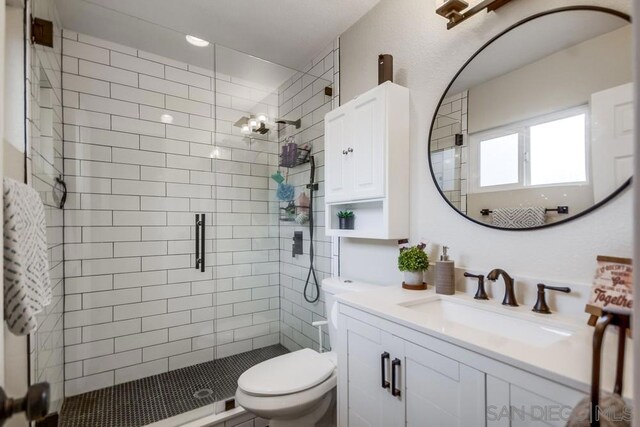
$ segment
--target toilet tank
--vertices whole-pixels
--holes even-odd
[[[336,349],[338,324],[338,308],[336,302],[335,296],[342,293],[360,292],[370,290],[378,289],[382,286],[362,282],[354,281],[341,277],[332,277],[323,280],[321,284],[321,290],[324,294],[327,317],[330,342],[333,351]]]

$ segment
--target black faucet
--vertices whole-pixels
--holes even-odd
[[[571,289],[568,287],[558,287],[550,286],[540,283],[537,286],[537,300],[532,310],[533,312],[545,314],[551,314],[551,311],[548,306],[546,302],[545,293],[545,289],[547,289],[566,293],[570,293]]]
[[[505,271],[501,269],[493,269],[487,276],[487,280],[494,282],[502,275],[505,285],[505,294],[501,305],[506,305],[514,307],[518,306],[515,295],[514,290],[514,284],[513,280],[509,274]]]

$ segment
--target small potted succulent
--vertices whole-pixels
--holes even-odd
[[[354,230],[354,223],[355,217],[353,211],[344,210],[346,211],[338,211],[337,215],[339,219],[339,229],[350,230]]]
[[[428,270],[429,264],[429,258],[425,251],[426,244],[420,243],[419,245],[408,247],[404,247],[400,248],[400,253],[398,259],[398,267],[400,271],[404,272],[404,281],[406,285],[415,286],[422,285],[423,283],[424,271]]]

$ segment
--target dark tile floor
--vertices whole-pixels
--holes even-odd
[[[288,352],[284,346],[276,345],[204,363],[71,397],[65,399],[60,418],[60,427],[133,427],[142,426],[198,408],[235,395],[237,380],[244,371],[261,362]],[[193,395],[200,391],[198,398]]]

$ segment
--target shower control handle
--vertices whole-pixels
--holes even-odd
[[[348,151],[347,150],[343,150],[342,153],[343,155],[347,155],[348,153]]]
[[[349,147],[347,151],[348,153],[352,153],[354,151],[353,148]]]

